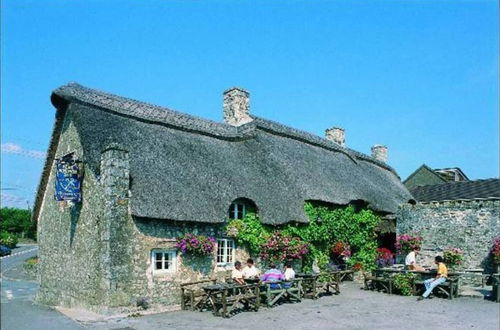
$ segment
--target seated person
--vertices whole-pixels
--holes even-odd
[[[260,272],[258,268],[254,266],[254,262],[253,259],[249,258],[248,260],[247,258],[247,266],[245,266],[242,272],[243,274],[243,278],[246,279],[257,278],[260,274]]]
[[[243,274],[242,270],[241,263],[240,261],[236,261],[234,265],[235,268],[233,269],[231,278],[238,284],[242,285],[246,284],[243,278]]]
[[[412,250],[414,251],[409,252],[405,259],[405,265],[407,269],[411,270],[420,271],[424,271],[424,268],[420,266],[416,263],[416,256],[417,256],[419,251],[416,249]]]
[[[292,265],[290,261],[287,261],[285,264],[285,268],[284,277],[285,281],[289,281],[295,278],[295,272],[292,267]],[[290,288],[292,285],[291,281],[286,283],[283,283],[283,287],[286,289]]]
[[[424,283],[426,290],[417,300],[422,300],[428,297],[432,292],[435,287],[445,282],[446,282],[448,275],[448,271],[446,266],[444,263],[444,259],[440,256],[436,256],[435,258],[435,262],[438,268],[437,271],[437,276],[434,278],[428,279],[424,281]]]
[[[269,265],[270,269],[264,273],[261,277],[261,281],[269,283],[271,283],[270,287],[272,288],[270,289],[277,289],[280,287],[279,284],[273,284],[273,282],[276,282],[284,280],[284,276],[281,271],[277,269],[275,264],[276,263],[272,262]]]
[[[290,280],[295,278],[295,272],[292,267],[292,265],[290,261],[287,261],[285,264],[285,269],[284,276],[285,280]]]

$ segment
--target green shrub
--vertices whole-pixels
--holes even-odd
[[[1,232],[0,233],[0,244],[8,246],[10,248],[15,248],[18,242],[18,240],[17,236],[8,232],[4,231],[3,231]]]
[[[234,237],[239,244],[247,245],[250,253],[255,256],[260,254],[261,248],[271,236],[272,229],[262,224],[255,213],[247,213],[243,219],[231,220],[226,227],[226,231],[229,236]]]
[[[411,296],[413,293],[413,283],[415,279],[415,274],[411,273],[399,273],[401,274],[396,274],[393,278],[393,283],[395,288],[399,290],[403,295],[407,296]]]
[[[36,223],[32,221],[31,216],[31,211],[23,209],[11,208],[4,207],[0,209],[0,231],[5,231],[14,234],[18,237],[24,237],[34,239],[36,239]]]

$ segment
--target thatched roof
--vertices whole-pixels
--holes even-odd
[[[88,168],[98,174],[101,152],[110,143],[117,143],[130,152],[132,185],[131,211],[134,216],[182,221],[223,222],[227,217],[227,211],[232,201],[238,198],[248,198],[255,203],[262,221],[269,224],[278,224],[291,221],[308,222],[303,207],[305,200],[315,200],[338,204],[346,204],[355,200],[363,200],[374,210],[386,213],[394,213],[399,204],[406,202],[412,198],[393,169],[387,165],[361,153],[339,146],[327,140],[280,124],[256,117],[250,123],[236,127],[199,118],[164,108],[104,93],[75,84],[70,84],[53,91],[52,102],[58,109],[58,118],[62,117],[62,112],[70,110],[84,149],[84,162]],[[45,178],[51,165],[50,156],[56,146],[51,146],[45,170]],[[37,205],[41,203],[41,194],[46,183],[42,177]],[[52,144],[57,144],[57,135],[55,131]]]

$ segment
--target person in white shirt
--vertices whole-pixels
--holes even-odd
[[[246,279],[253,278],[257,278],[260,274],[259,268],[255,267],[253,259],[249,258],[248,260],[247,258],[247,266],[245,266],[242,272],[243,274],[243,278]]]
[[[241,269],[241,263],[240,261],[236,261],[234,265],[235,268],[233,269],[231,278],[237,283],[243,285],[245,284],[245,282],[243,278],[243,273]]]
[[[420,271],[424,269],[416,263],[416,257],[418,253],[418,250],[414,250],[410,252],[409,252],[406,257],[405,260],[405,266],[410,270],[415,270]]]
[[[295,278],[295,272],[292,267],[291,262],[287,261],[285,265],[285,269],[284,276],[287,281]]]

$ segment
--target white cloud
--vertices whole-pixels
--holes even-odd
[[[14,195],[6,193],[1,193],[1,203],[2,207],[25,207],[29,204],[27,204],[27,199]]]
[[[34,150],[30,150],[24,149],[21,145],[10,142],[5,143],[1,144],[1,152],[4,153],[16,154],[26,156],[31,158],[40,159],[45,159],[46,155],[46,153],[42,151]]]

